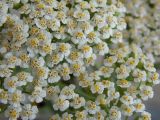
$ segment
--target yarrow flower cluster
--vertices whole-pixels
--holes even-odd
[[[158,0],[131,0],[133,1],[127,0],[123,0],[125,5],[127,8],[127,12],[126,19],[128,26],[128,27],[125,33],[126,33],[125,38],[131,42],[135,43],[140,46],[143,50],[143,51],[151,60],[155,62],[159,62],[160,50],[160,13],[159,15],[160,7],[160,1]]]
[[[26,120],[35,120],[42,103],[49,108],[46,111],[52,110],[53,115],[48,119],[53,120],[119,120],[138,114],[137,119],[142,120],[151,120],[151,114],[145,111],[144,101],[152,98],[154,93],[152,87],[160,82],[158,73],[157,73],[153,63],[149,58],[137,44],[130,44],[123,41],[123,31],[127,25],[124,19],[126,10],[125,6],[120,1],[112,0],[39,0],[1,0],[0,3],[0,85],[0,104],[1,110],[9,120],[15,120],[19,119]]]

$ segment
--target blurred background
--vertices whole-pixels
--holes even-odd
[[[152,114],[152,120],[160,120],[160,89],[159,85],[158,85],[154,87],[154,98],[149,100],[146,102],[145,101],[146,109],[146,110]]]

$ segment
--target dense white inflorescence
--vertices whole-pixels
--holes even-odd
[[[160,1],[158,0],[121,0],[125,2],[124,3],[127,9],[126,20],[128,25],[127,29],[125,33],[125,38],[130,41],[130,42],[135,43],[142,48],[143,52],[154,62],[159,63],[160,53],[160,13],[159,15],[160,7]]]
[[[26,120],[35,120],[42,103],[46,106],[46,111],[52,110],[53,114],[49,119],[52,120],[120,120],[137,114],[136,119],[143,120],[151,120],[151,115],[145,109],[144,101],[154,96],[152,87],[160,82],[159,75],[156,71],[153,62],[149,57],[145,55],[143,50],[135,44],[129,44],[123,41],[123,36],[122,32],[127,25],[124,19],[126,9],[121,2],[114,0],[110,1],[104,0],[1,0],[0,3],[0,85],[0,104],[1,110],[9,120],[15,120],[19,119]]]

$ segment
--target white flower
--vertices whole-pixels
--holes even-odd
[[[13,71],[5,66],[6,65],[0,65],[0,77],[10,77]]]
[[[104,65],[110,67],[115,63],[116,63],[117,59],[117,57],[115,56],[108,56],[110,57],[106,57],[104,60]]]
[[[57,70],[53,69],[49,71],[48,78],[48,83],[54,83],[59,81],[61,77],[59,75]]]
[[[66,13],[67,12],[69,11],[58,11],[56,17],[57,18],[64,24],[68,23],[67,22],[67,18]]]
[[[71,51],[70,55],[66,58],[67,62],[72,63],[70,64],[81,61],[82,63],[83,54],[80,52],[74,50],[72,51]]]
[[[20,105],[21,102],[22,104],[25,100],[25,95],[21,92],[23,91],[18,90],[14,91],[14,92],[9,94],[9,98],[7,99],[9,99],[9,103],[15,107],[21,106]]]
[[[64,80],[69,80],[70,78],[71,71],[69,65],[67,63],[63,63],[63,64],[58,66],[58,71],[59,71],[61,76],[62,76]]]
[[[92,65],[93,67],[96,61],[96,55],[94,54],[90,54],[92,55],[84,60],[85,63],[83,63],[87,66],[88,66]]]
[[[140,99],[136,99],[136,101],[135,99],[133,105],[134,107],[136,112],[143,112],[145,110],[145,106]]]
[[[122,88],[129,88],[131,86],[131,82],[126,80],[127,79],[123,79],[121,80],[117,80],[117,85],[121,87]]]
[[[55,100],[54,104],[53,105],[54,110],[56,110],[65,111],[68,107],[69,109],[69,101],[67,100],[62,96],[61,97],[57,97]]]
[[[14,76],[10,77],[8,77],[4,79],[4,88],[8,90],[9,92],[13,93],[15,91],[18,86],[18,78]]]
[[[2,89],[0,89],[0,102],[4,104],[7,104],[8,100],[8,92]]]
[[[73,115],[66,112],[64,114],[63,112],[62,119],[65,120],[72,120]]]
[[[37,112],[38,114],[38,110],[37,106],[33,106],[30,104],[26,104],[22,107],[22,111],[20,115],[22,119],[23,120],[34,120],[36,117]]]
[[[53,8],[57,8],[58,2],[55,0],[44,0],[45,4]]]
[[[95,81],[100,80],[100,78],[101,72],[99,71],[95,71],[91,72],[89,76],[90,76],[92,80],[97,80]]]
[[[149,76],[148,81],[154,84],[159,84],[160,83],[159,74],[156,72],[152,73],[149,73]]]
[[[137,90],[137,86],[135,85],[131,85],[133,86],[128,87],[126,92],[124,93],[127,94],[133,97],[134,98],[136,98],[139,91]]]
[[[123,18],[119,18],[121,19],[118,19],[118,23],[117,26],[118,30],[124,30],[125,29],[127,25],[124,19]]]
[[[114,89],[114,87],[115,83],[108,80],[102,80],[102,85],[103,83],[104,88],[113,89]]]
[[[7,19],[7,15],[5,13],[4,15],[0,15],[0,26],[2,26],[5,22]]]
[[[18,74],[16,75],[18,79],[18,86],[22,86],[27,84],[27,82],[32,82],[33,80],[33,76],[30,75],[32,74],[25,72],[18,72],[20,73],[16,73]]]
[[[79,0],[79,4],[76,5],[75,7],[78,9],[88,9],[90,6],[88,2],[86,1]],[[78,2],[78,0],[76,0],[77,2]]]
[[[79,86],[83,87],[84,88],[89,87],[92,83],[93,79],[90,77],[87,76],[83,78],[79,78],[79,82]],[[80,77],[82,75],[78,76]]]
[[[30,96],[29,95],[29,99],[31,102],[35,102],[38,103],[42,102],[44,97],[46,97],[46,91],[44,90],[40,87],[37,87],[37,85],[34,89],[34,90]]]
[[[35,86],[44,87],[48,85],[48,84],[46,80],[44,79],[39,79],[35,78],[35,80],[34,78],[32,83],[34,83],[30,85],[33,87]]]
[[[119,109],[115,106],[114,106],[110,109],[109,113],[110,119],[113,120],[121,120],[121,113]]]
[[[0,20],[0,26],[4,25],[3,24],[3,22],[4,24],[7,19],[7,14],[9,6],[3,1],[1,1],[0,6],[0,13],[1,11]]]
[[[46,95],[46,99],[49,100],[56,99],[54,98],[58,97],[59,92],[60,94],[60,90],[59,86],[50,86],[46,88],[45,87]]]
[[[82,45],[84,46],[79,46],[79,48],[82,52],[84,56],[84,58],[86,58],[91,57],[91,56],[93,52],[92,48],[88,45]]]
[[[104,110],[100,110],[102,111],[97,112],[94,116],[95,119],[104,120],[105,120],[106,116],[106,112]],[[91,118],[91,120],[92,120],[92,119]]]
[[[51,6],[46,6],[45,11],[45,13],[44,18],[48,20],[54,19],[56,17],[56,13]],[[58,1],[53,1],[53,0],[51,1],[56,3]],[[46,0],[46,1],[47,1],[48,0]],[[50,4],[50,3],[49,2],[49,4]]]
[[[133,97],[132,96],[124,95],[120,98],[120,100],[121,102],[126,105],[130,105],[133,104]]]
[[[146,73],[146,72],[139,69],[135,69],[132,74],[134,78],[134,81],[137,82],[146,81],[146,76],[147,78]]]
[[[85,106],[85,99],[82,97],[76,96],[78,97],[74,97],[73,100],[70,105],[74,108],[76,109],[80,109],[78,108]]]
[[[83,31],[84,31],[85,34],[87,34],[93,31],[94,31],[94,27],[92,26],[90,22],[79,22],[78,26],[77,27],[81,29]]]
[[[88,43],[96,43],[96,44],[100,42],[101,41],[99,37],[100,37],[100,33],[96,31],[92,31],[87,34],[87,39]]]
[[[29,38],[27,41],[28,46],[27,51],[29,52],[29,56],[34,57],[36,53],[37,55],[38,51],[38,46],[40,43],[38,39],[39,38],[32,37],[34,38]]]
[[[143,85],[141,86],[140,87],[140,93],[139,93],[142,99],[144,100],[148,100],[148,98],[153,98],[154,93],[153,92],[152,87]]]
[[[68,99],[73,99],[76,95],[74,91],[75,87],[76,86],[72,84],[68,86],[66,86],[62,89],[60,93],[60,97],[63,96],[63,98]]]
[[[110,103],[110,99],[106,98],[105,94],[102,94],[98,95],[96,99],[96,103],[99,105],[108,105]]]
[[[126,12],[126,8],[119,0],[117,3],[117,11],[119,12],[123,12],[121,13]]]
[[[40,43],[40,45],[43,45],[41,46],[46,45],[47,45],[51,47],[52,47],[53,51],[55,46],[54,47],[54,43],[51,43],[53,36],[51,33],[46,30],[43,30],[39,29],[41,30],[36,30],[34,31],[33,29],[33,32],[38,32],[34,34],[33,35],[37,34],[36,35]],[[36,28],[35,27],[35,29],[36,29]]]
[[[48,74],[49,70],[47,67],[39,67],[34,71],[37,73],[35,73],[38,78],[41,79],[47,79],[48,78]]]
[[[92,3],[93,1],[94,5],[95,3],[97,7],[106,7],[107,5],[107,0],[91,0]]]
[[[117,17],[113,16],[107,16],[106,20],[108,25],[112,26],[111,27],[111,28],[115,28],[118,23],[117,21]]]
[[[46,56],[47,54],[51,55],[52,51],[55,49],[55,45],[52,43],[46,43],[44,44],[40,47],[39,52],[42,56]]]
[[[150,61],[146,61],[144,64],[144,68],[149,71],[151,72],[155,72],[156,70],[153,63]]]
[[[124,65],[122,64],[121,66],[116,69],[117,77],[119,79],[124,79],[128,77],[129,76],[129,72],[130,72],[128,68]]]
[[[32,62],[30,63],[32,68],[36,68],[44,66],[45,62],[43,57],[38,57],[40,58],[34,58],[30,61]]]
[[[96,82],[96,83],[91,85],[91,90],[93,94],[95,93],[102,94],[104,90],[104,87],[102,83],[100,82]]]
[[[7,51],[6,47],[1,47],[0,49],[0,53],[3,54],[7,52]]]
[[[115,69],[110,67],[104,66],[103,65],[100,69],[101,75],[105,77],[105,78],[109,78],[113,72],[114,70]]]
[[[95,47],[95,52],[99,53],[98,54],[103,56],[104,55],[108,53],[109,51],[109,50],[108,46],[106,42],[102,42],[98,43]]]
[[[116,89],[109,89],[107,93],[109,98],[112,100],[114,99],[118,99],[120,97],[120,93],[117,91],[114,90]]]
[[[100,110],[100,106],[96,105],[96,103],[92,101],[88,101],[87,100],[86,105],[85,107],[88,112],[88,113],[93,114],[94,114]]]
[[[67,43],[60,43],[58,46],[58,51],[66,57],[69,56],[69,55],[71,51],[71,44]]]
[[[59,29],[60,25],[60,21],[58,19],[54,18],[52,19],[47,21],[47,24],[48,28],[49,28],[53,31],[57,31]]]
[[[9,68],[14,68],[15,66],[19,66],[21,64],[21,60],[17,58],[17,57],[13,55],[14,54],[10,52],[10,53],[5,54],[5,58],[8,60],[6,61]]]
[[[76,111],[75,115],[76,119],[77,120],[86,120],[87,118],[87,111],[83,110],[84,111]]]
[[[9,118],[9,120],[17,120],[19,117],[21,110],[22,110],[20,106],[16,107],[10,106],[8,106],[6,111],[5,112],[5,116]]]
[[[76,29],[73,34],[73,37],[71,39],[74,44],[77,44],[82,45],[86,43],[87,41],[86,35],[84,34],[82,30],[78,29]]]
[[[63,54],[58,53],[54,53],[49,56],[49,61],[48,65],[52,67],[56,65],[60,62],[63,61],[64,57]]]
[[[139,61],[137,60],[139,59],[135,59],[131,57],[127,59],[129,60],[126,61],[127,68],[128,66],[130,69],[134,69],[137,65]]]
[[[74,16],[77,20],[78,21],[86,21],[90,19],[90,13],[86,10],[83,11],[79,9],[75,10],[73,17]]]
[[[43,18],[39,19],[36,18],[35,21],[36,26],[41,29],[47,29],[47,20]]]
[[[107,25],[106,25],[100,29],[101,37],[102,39],[106,39],[110,38],[113,34],[113,29]]]
[[[61,120],[61,116],[60,118],[59,114],[53,114],[55,115],[51,116],[49,120]]]
[[[124,59],[128,54],[127,52],[129,52],[129,50],[124,51],[120,49],[119,51],[119,48],[116,52],[116,53],[113,54],[116,55],[117,59],[117,63],[124,63],[125,62]],[[128,69],[129,71],[129,68]]]
[[[72,35],[74,31],[77,27],[77,21],[74,20],[70,18],[68,18],[67,21],[67,29],[68,27],[67,32]]]
[[[74,76],[79,76],[80,74],[81,73],[85,71],[85,68],[82,62],[80,61],[75,63],[74,62],[71,66],[71,70],[72,70]]]
[[[69,38],[67,38],[68,36],[66,33],[67,30],[66,27],[62,26],[61,25],[57,31],[55,31],[54,37],[56,37],[58,39],[65,40]]]
[[[111,40],[113,43],[117,43],[122,42],[122,37],[123,37],[122,33],[118,31],[114,31],[113,35],[113,39],[112,37]]]
[[[89,1],[90,7],[91,12],[97,12],[98,11],[96,2],[93,0],[91,1]]]
[[[92,19],[93,19],[94,25],[95,27],[96,25],[99,29],[105,26],[106,24],[105,17],[103,17],[97,14],[95,14]]]
[[[126,116],[132,116],[135,109],[132,105],[127,105],[123,104],[121,105],[122,113]]]
[[[151,120],[151,114],[148,112],[144,111],[141,115],[141,117],[137,120],[145,120],[143,119]]]
[[[21,53],[20,51],[19,57],[21,60],[21,67],[25,68],[29,68],[28,62],[29,63],[30,62],[30,58],[28,54],[23,51]]]

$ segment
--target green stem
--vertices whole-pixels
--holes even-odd
[[[141,81],[137,87],[137,89],[139,89],[141,85],[142,81]]]
[[[2,113],[7,109],[7,105],[0,105],[0,113]]]
[[[81,96],[89,100],[95,100],[95,97],[85,93],[86,92],[81,89],[76,89],[75,92],[77,93]]]
[[[125,120],[128,120],[129,117],[127,116],[126,115]]]
[[[134,120],[138,120],[139,116],[136,114],[135,113]]]

